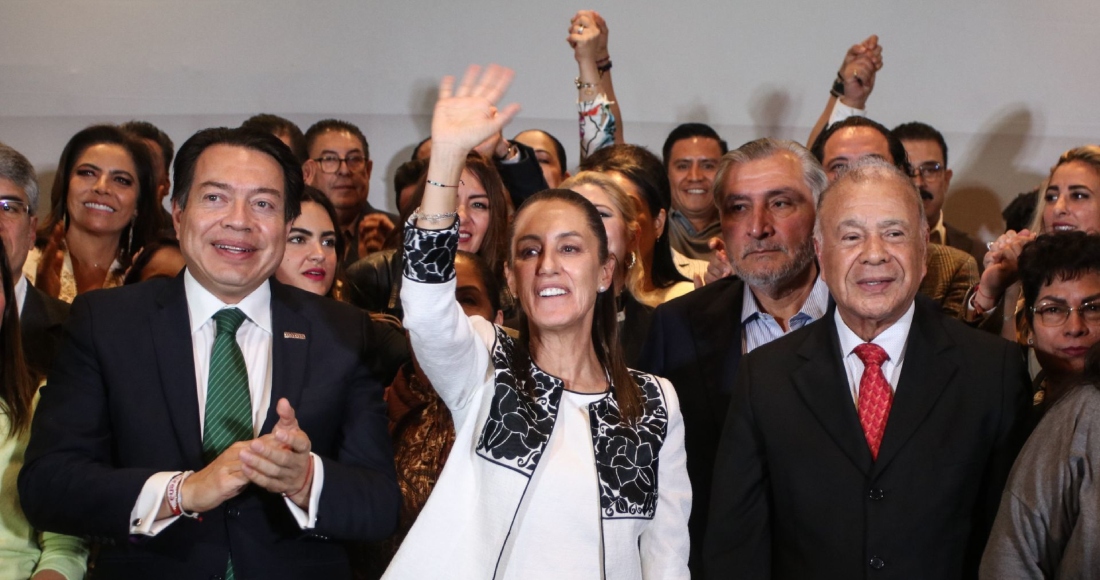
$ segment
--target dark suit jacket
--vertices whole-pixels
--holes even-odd
[[[978,564],[1010,467],[1027,434],[1028,384],[1022,360],[1014,344],[968,327],[941,314],[931,302],[918,295],[915,317],[908,337],[904,363],[877,462],[871,459],[842,363],[833,307],[824,319],[751,352],[742,362],[716,461],[714,487],[724,492],[713,494],[705,550],[707,578],[772,579],[937,579],[976,578]]]
[[[975,259],[980,273],[984,268],[984,257],[987,252],[986,246],[976,241],[965,232],[954,227],[949,224],[944,223],[946,235],[945,240],[947,246],[954,247],[972,255]]]
[[[128,538],[130,514],[146,480],[157,471],[198,470],[204,467],[188,310],[182,277],[81,294],[74,302],[64,342],[42,393],[18,486],[24,510],[34,528],[97,538],[103,542],[95,570],[99,578],[211,578],[224,574],[231,545],[236,578],[350,578],[350,569],[341,539],[381,539],[394,529],[399,501],[381,386],[369,376],[366,347],[370,341],[368,317],[354,308],[271,281],[273,337],[271,403],[261,433],[269,433],[277,421],[276,402],[286,396],[324,466],[324,479],[315,530],[301,531],[281,496],[253,487],[197,519],[180,518],[157,536]],[[288,332],[301,333],[305,339],[284,336]]]
[[[691,557],[689,562],[694,577],[701,578],[701,559],[704,534],[707,528],[707,514],[715,455],[739,363],[742,357],[742,331],[740,316],[745,288],[741,279],[730,277],[716,281],[657,307],[653,314],[647,342],[638,361],[638,369],[668,378],[676,390],[684,419],[688,474],[691,480],[693,497],[689,526],[691,537]]]
[[[69,304],[48,295],[28,283],[26,295],[20,317],[21,335],[24,353],[30,369],[42,378],[48,374],[51,363],[61,342],[63,333],[63,325],[69,314]]]

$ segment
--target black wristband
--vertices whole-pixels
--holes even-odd
[[[830,94],[835,97],[839,98],[843,96],[845,91],[844,81],[839,72],[838,71],[837,77],[834,82],[830,91]]]

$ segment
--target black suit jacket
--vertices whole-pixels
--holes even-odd
[[[286,396],[324,466],[324,476],[316,527],[307,533],[300,529],[281,497],[254,486],[198,519],[181,518],[156,536],[128,538],[131,511],[146,480],[158,471],[199,470],[204,467],[188,310],[182,277],[81,294],[74,302],[63,345],[42,393],[18,486],[24,510],[34,528],[99,538],[104,544],[97,559],[97,578],[205,578],[223,575],[231,546],[236,578],[350,578],[350,568],[340,539],[380,539],[394,530],[399,502],[381,387],[369,374],[366,348],[370,341],[368,317],[354,308],[271,281],[273,336],[271,402],[261,433],[269,433],[277,421],[276,402]]]
[[[27,290],[20,318],[21,335],[24,352],[29,368],[40,377],[46,376],[62,339],[64,323],[68,316],[70,306],[65,302],[49,296],[28,283]]]
[[[754,351],[743,359],[716,461],[713,494],[705,550],[707,578],[772,579],[937,579],[976,578],[978,563],[1011,465],[1027,434],[1028,384],[1022,360],[1015,345],[945,317],[929,300],[918,297],[902,370],[877,461],[871,459],[844,370],[832,307],[826,318]]]
[[[693,500],[689,523],[691,538],[691,556],[689,562],[694,578],[702,577],[701,557],[704,534],[707,528],[707,514],[715,455],[738,367],[742,357],[742,329],[740,318],[745,287],[741,279],[730,277],[716,281],[657,307],[653,314],[647,342],[637,363],[640,369],[669,379],[676,390],[684,419],[688,471],[692,486]]]

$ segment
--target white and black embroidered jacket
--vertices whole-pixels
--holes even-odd
[[[454,299],[454,255],[457,244],[457,227],[436,232],[408,226],[405,239],[405,281],[401,292],[407,329],[418,361],[455,418],[456,443],[432,495],[386,573],[386,578],[499,578],[503,549],[518,522],[517,513],[552,434],[564,386],[561,380],[531,365],[532,393],[522,393],[512,372],[515,340],[481,317],[467,318]],[[682,419],[674,390],[666,380],[631,370],[642,392],[643,416],[633,425],[622,421],[615,399],[609,395],[587,405],[599,499],[599,517],[577,521],[597,521],[601,527],[603,562],[594,564],[591,577],[621,579],[688,578],[688,545],[687,522],[691,499],[686,469]]]

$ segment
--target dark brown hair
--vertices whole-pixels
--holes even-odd
[[[632,425],[643,415],[640,388],[629,373],[618,334],[619,333],[616,300],[612,289],[597,294],[591,332],[592,342],[597,358],[609,375],[613,394],[624,420]],[[566,189],[545,190],[527,198],[516,213],[509,236],[510,241],[516,236],[515,226],[523,212],[535,204],[546,201],[560,201],[576,207],[584,214],[584,223],[597,238],[599,245],[598,256],[602,264],[609,259],[608,239],[601,217],[594,205],[581,195]],[[519,346],[512,362],[513,377],[521,378],[521,389],[531,395],[530,387],[533,383],[530,371],[531,362],[529,321],[521,309],[519,326],[520,334]]]
[[[135,165],[138,194],[136,202],[136,214],[131,224],[121,230],[119,240],[119,263],[123,269],[128,267],[132,258],[146,243],[157,239],[161,224],[161,213],[156,194],[156,178],[153,174],[151,151],[139,138],[113,125],[93,125],[75,134],[66,145],[61,155],[52,188],[50,209],[46,220],[39,228],[39,239],[49,238],[59,223],[64,223],[67,230],[69,220],[67,205],[70,180],[77,161],[86,150],[97,144],[116,144],[126,150]]]
[[[18,314],[18,306],[14,292],[14,286],[9,264],[2,240],[0,240],[0,270],[5,300],[0,327],[0,361],[2,365],[0,381],[0,408],[9,418],[10,425],[8,437],[19,436],[29,428],[32,415],[32,405],[37,380],[30,372],[23,352]]]

